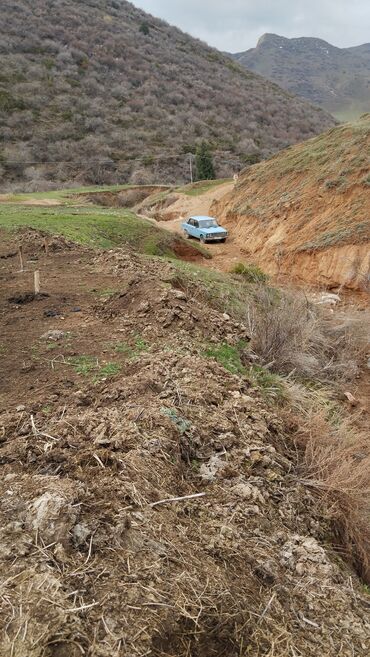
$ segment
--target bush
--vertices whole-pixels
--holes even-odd
[[[340,325],[324,309],[311,305],[302,294],[275,290],[261,285],[255,293],[255,301],[248,307],[247,318],[251,339],[251,346],[253,350],[270,369],[280,374],[289,374],[298,379],[328,382],[348,381],[354,378],[358,372],[358,363],[360,356],[366,345],[366,336],[362,336],[355,322],[348,321]]]
[[[264,283],[268,281],[268,276],[259,266],[255,265],[246,265],[243,263],[237,263],[230,272],[242,276],[247,282],[254,283]]]

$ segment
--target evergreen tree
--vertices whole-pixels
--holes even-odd
[[[195,162],[196,166],[196,174],[197,180],[210,180],[215,179],[215,172],[214,168],[212,155],[210,151],[209,146],[206,141],[202,141],[198,146],[196,152]]]

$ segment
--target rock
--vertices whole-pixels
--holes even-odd
[[[370,356],[367,361],[367,368],[370,369]]]
[[[55,492],[46,492],[30,503],[28,513],[26,519],[26,529],[33,531],[38,532],[45,543],[59,542],[63,544],[68,542],[68,533],[76,521],[77,513],[76,509],[72,507],[65,497]]]
[[[58,341],[64,338],[66,334],[65,333],[64,331],[58,330],[50,330],[48,331],[42,335],[40,339],[47,340]]]
[[[143,302],[139,304],[138,309],[139,312],[147,313],[150,309],[150,305],[149,302],[145,301],[143,301]]]
[[[16,411],[18,412],[22,412],[26,410],[26,409],[25,405],[21,405],[23,404],[16,406]]]
[[[78,523],[73,527],[72,532],[71,531],[73,537],[74,543],[78,546],[83,545],[86,541],[86,540],[91,534],[91,529],[84,523]]]
[[[180,300],[187,301],[187,297],[185,293],[181,290],[175,290],[174,292],[174,296],[178,299]]]
[[[264,499],[261,494],[259,490],[254,486],[250,484],[244,483],[240,483],[232,488],[233,493],[245,500],[257,501],[264,504]]]
[[[226,314],[228,313],[223,313],[223,315],[222,316],[225,321],[229,321],[230,319],[230,315]]]
[[[320,304],[324,304],[335,305],[341,301],[341,299],[339,295],[332,293],[322,293],[320,299],[317,303]]]
[[[349,401],[350,405],[354,407],[358,405],[359,402],[358,401],[349,391],[347,391],[343,393],[346,399]]]
[[[214,481],[216,477],[219,470],[224,466],[224,462],[219,455],[215,455],[210,458],[208,462],[202,464],[199,470],[199,474],[203,481]]]
[[[44,314],[45,317],[56,317],[61,315],[62,314],[58,311],[53,309],[47,309],[49,310],[45,310],[43,314]]]

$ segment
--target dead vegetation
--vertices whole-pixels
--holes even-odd
[[[251,348],[259,356],[266,367],[277,373],[287,375],[299,380],[309,380],[324,383],[342,382],[352,380],[358,372],[359,363],[367,345],[366,338],[356,322],[347,319],[339,323],[333,317],[328,310],[314,305],[301,293],[271,288],[263,285],[256,288],[254,303],[248,305],[247,322],[251,339]]]
[[[311,409],[305,422],[301,421],[297,436],[297,440],[302,452],[301,471],[305,481],[316,490],[321,500],[322,507],[330,514],[339,550],[350,560],[365,582],[370,585],[370,453],[367,433],[359,430],[352,418],[341,419],[335,423],[328,421],[323,412]]]

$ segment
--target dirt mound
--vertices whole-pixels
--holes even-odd
[[[167,186],[154,185],[152,186],[142,185],[136,187],[132,186],[115,191],[93,192],[80,193],[79,197],[85,200],[87,199],[95,204],[107,207],[120,207],[131,208],[139,204],[146,198],[159,193],[165,192],[170,188]]]
[[[24,285],[10,258],[5,260],[7,292],[1,298],[0,364],[4,369],[0,415],[1,510],[0,555],[1,573],[0,654],[8,657],[144,656],[238,657],[244,655],[365,657],[369,651],[370,607],[361,582],[331,546],[332,527],[314,495],[297,470],[297,452],[289,431],[270,404],[252,384],[248,376],[232,374],[209,356],[209,348],[248,341],[245,326],[220,310],[203,295],[201,282],[185,285],[175,264],[141,256],[128,249],[101,253],[67,248],[51,255],[41,253],[39,264],[48,270],[47,293],[65,298],[62,318],[47,318],[43,312],[47,300],[15,307],[6,301]],[[58,331],[58,341],[45,337]],[[78,302],[80,313],[71,312]]]
[[[239,243],[250,250],[253,259],[274,275],[285,274],[305,282],[323,284],[328,287],[343,286],[362,290],[368,286],[370,273],[370,204],[369,181],[370,113],[357,122],[334,128],[322,136],[286,150],[266,162],[253,167],[242,174],[234,190],[213,206],[210,211],[221,217]]]

